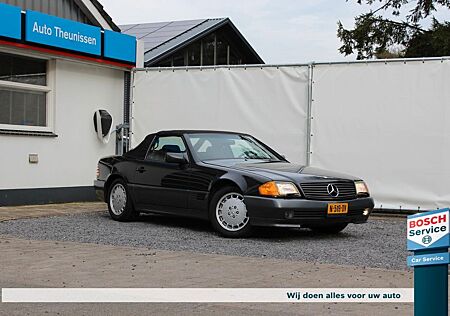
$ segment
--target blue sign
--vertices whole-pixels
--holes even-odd
[[[407,261],[408,266],[414,267],[415,266],[436,265],[449,264],[450,257],[448,252],[444,252],[446,253],[440,253],[430,254],[420,255],[408,256]]]
[[[21,40],[21,8],[0,3],[0,36]]]
[[[450,210],[447,208],[438,210],[426,212],[409,216],[407,220],[407,250],[414,250],[429,249],[440,248],[448,248],[450,245],[449,224],[450,218]]]
[[[25,38],[27,41],[56,47],[86,53],[96,55],[101,55],[101,32],[100,28],[93,26],[37,12],[28,10],[26,13],[26,33]]]
[[[104,30],[104,56],[109,58],[126,61],[133,63],[137,62],[136,61],[136,37],[107,30]]]

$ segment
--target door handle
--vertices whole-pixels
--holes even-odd
[[[137,172],[142,173],[146,171],[146,169],[145,168],[141,166],[142,167],[138,167],[136,170]]]

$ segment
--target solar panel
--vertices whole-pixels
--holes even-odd
[[[147,47],[154,47],[167,41],[171,39],[173,37],[158,37],[160,38],[145,39],[144,42],[144,46]]]
[[[199,19],[197,20],[190,20],[176,21],[172,21],[170,25],[175,26],[195,25],[197,25],[202,22],[206,20],[202,19]]]
[[[192,20],[167,22],[147,23],[126,25],[122,26],[123,33],[135,36],[140,40],[144,42],[145,56],[146,61],[161,55],[168,50],[182,43],[187,41],[224,20],[225,19],[219,18],[220,19]]]
[[[159,22],[157,23],[150,23],[138,24],[133,28],[136,29],[148,29],[155,28],[157,29],[165,26],[171,23],[172,22]]]
[[[148,34],[155,31],[159,30],[161,28],[148,28],[144,29],[140,28],[141,29],[135,28],[133,28],[126,31],[127,33],[144,34]]]
[[[138,24],[129,24],[127,25],[121,25],[120,28],[122,32],[124,32],[137,25]]]
[[[143,38],[142,40],[145,42],[160,41],[161,39],[165,39],[165,40],[173,38],[173,36],[169,35],[165,35],[167,36],[163,36],[147,37]]]
[[[145,45],[145,50],[148,51],[164,42],[176,37],[192,28],[206,20],[188,20],[186,21],[160,22],[154,23],[131,24],[122,26],[122,31],[127,34],[135,36],[140,40],[144,41]]]

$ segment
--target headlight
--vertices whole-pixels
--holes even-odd
[[[263,184],[258,188],[260,195],[277,197],[278,196],[296,195],[300,195],[300,194],[295,184],[288,182],[281,182],[271,181]]]
[[[369,195],[369,191],[367,186],[364,181],[355,181],[355,186],[357,195]]]

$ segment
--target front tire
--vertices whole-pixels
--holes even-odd
[[[213,227],[220,235],[229,238],[239,238],[249,236],[252,229],[243,196],[238,188],[227,186],[216,191],[213,195],[210,203],[209,212],[209,217]]]
[[[121,179],[117,179],[109,186],[107,198],[108,210],[111,218],[117,221],[130,221],[136,219],[138,214],[135,212],[131,198],[128,192],[127,184]]]

